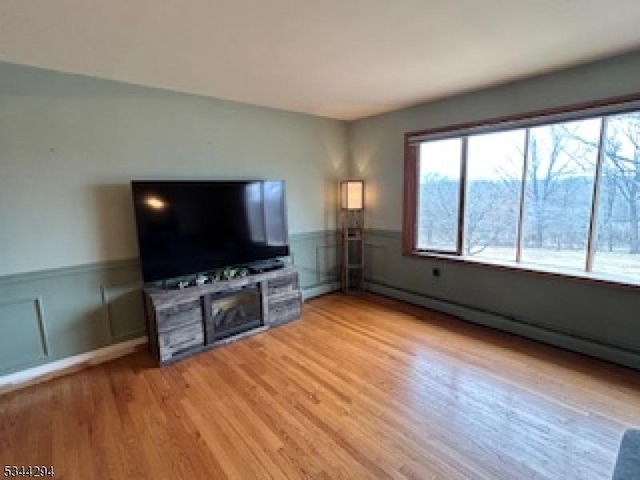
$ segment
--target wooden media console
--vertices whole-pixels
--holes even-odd
[[[150,348],[159,364],[166,364],[290,321],[300,317],[302,302],[297,270],[292,265],[279,269],[229,280],[215,281],[198,286],[192,286],[181,289],[167,289],[156,287],[144,288],[145,312]]]

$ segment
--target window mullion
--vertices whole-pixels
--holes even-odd
[[[462,256],[464,252],[464,230],[466,202],[466,190],[467,184],[466,180],[467,176],[468,136],[462,137],[461,148],[460,182],[459,199],[458,226],[457,249],[457,255]]]
[[[413,180],[414,184],[415,196],[414,195],[415,207],[413,217],[413,227],[412,250],[416,250],[418,246],[418,217],[420,214],[420,183],[421,173],[420,152],[420,148],[417,146],[411,146],[413,157],[412,161],[415,167],[415,174]]]
[[[606,133],[608,121],[608,117],[604,116],[601,122],[601,129],[599,139],[595,176],[593,190],[591,211],[588,238],[586,264],[585,268],[588,273],[592,271],[595,252],[595,248],[597,239],[597,217],[600,192],[600,188],[604,158],[604,146],[606,139]]]
[[[521,186],[519,210],[517,229],[516,256],[516,263],[521,263],[522,253],[523,234],[525,206],[526,185],[529,157],[530,128],[527,128],[525,132],[524,156],[523,161],[523,168],[521,180]]]

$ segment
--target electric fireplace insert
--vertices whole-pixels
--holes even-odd
[[[258,285],[250,285],[242,288],[210,294],[203,297],[205,326],[205,343],[210,344],[220,339],[232,336],[262,326],[262,308],[260,291]]]

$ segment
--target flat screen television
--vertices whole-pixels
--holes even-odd
[[[132,181],[132,189],[142,270],[145,282],[149,282],[206,272],[223,267],[240,265],[289,255],[285,186],[284,181]]]

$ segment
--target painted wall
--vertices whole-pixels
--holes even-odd
[[[427,261],[402,257],[400,238],[402,215],[403,169],[403,136],[405,132],[513,114],[616,96],[640,92],[640,53],[621,56],[584,66],[372,117],[351,123],[349,129],[350,157],[353,163],[353,175],[364,178],[367,183],[366,225],[371,229],[367,242],[367,275],[373,288],[391,295],[425,299],[432,298],[461,303],[472,308],[452,312],[470,320],[495,325],[500,321],[500,327],[515,330],[524,325],[542,328],[640,354],[640,324],[637,320],[640,303],[640,293],[634,291],[554,279],[518,272],[491,270],[467,264],[454,265],[434,260]],[[430,274],[433,267],[440,267],[442,275],[437,279]],[[500,315],[496,316],[480,314],[473,307]],[[640,357],[636,356],[633,361],[640,369]]]
[[[638,292],[537,277],[516,272],[490,271],[469,265],[453,265],[405,258],[400,255],[403,134],[407,131],[561,105],[640,91],[640,54],[618,57],[596,64],[361,120],[350,124],[298,114],[0,63],[0,332],[0,375],[143,335],[140,298],[140,280],[129,185],[131,178],[283,178],[287,180],[293,260],[300,268],[303,289],[308,296],[335,288],[337,279],[334,202],[336,181],[348,173],[367,179],[367,274],[371,289],[431,306],[466,318],[585,351],[628,364],[640,365],[640,324],[637,320]],[[434,265],[442,270],[438,280],[430,275]]]
[[[144,335],[140,274],[129,180],[134,179],[233,179],[256,178],[285,179],[287,186],[292,259],[299,268],[304,296],[310,296],[337,288],[335,225],[336,182],[346,175],[346,123],[277,110],[0,63],[0,333],[0,375],[9,373]]]
[[[301,114],[133,86],[95,79],[0,63],[0,276],[9,274],[138,257],[129,185],[130,179],[213,179],[256,178],[283,179],[287,181],[290,230],[291,234],[334,229],[336,183],[346,172],[346,123]]]

